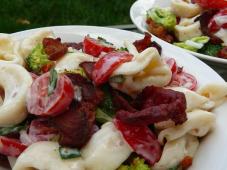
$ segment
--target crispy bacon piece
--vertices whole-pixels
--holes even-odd
[[[55,126],[59,131],[61,135],[60,142],[59,140],[60,145],[69,147],[73,147],[80,148],[85,145],[91,136],[91,135],[94,130],[93,129],[93,123],[95,119],[94,105],[90,103],[86,102],[77,103],[73,102],[70,106],[69,110],[65,112],[65,113],[53,118],[53,123]]]
[[[168,43],[172,43],[174,41],[174,37],[168,33],[166,29],[162,26],[158,24],[156,24],[153,20],[149,18],[149,19],[146,20],[146,22],[148,26],[148,31],[158,37],[165,41],[170,42]]]
[[[1,154],[0,155],[0,163],[1,167],[8,169],[10,169],[11,168],[8,160],[6,156]]]
[[[87,77],[91,80],[92,80],[92,70],[93,72],[95,62],[84,62],[80,64],[80,67],[82,67]]]
[[[192,164],[193,160],[191,156],[188,156],[184,157],[184,158],[181,162],[180,164],[182,168],[182,170],[187,170]]]
[[[78,43],[68,42],[66,43],[62,43],[68,47],[72,47],[74,49],[78,50],[83,49],[83,42]]]
[[[82,99],[83,101],[93,103],[95,105],[97,105],[103,100],[104,94],[99,88],[92,86],[94,85],[85,78],[78,74],[67,74],[67,75],[71,80],[74,86],[75,85],[81,87],[82,93]]]
[[[225,47],[219,51],[217,55],[218,55],[218,57],[227,59],[227,47]]]
[[[131,112],[136,112],[137,110],[130,105],[128,101],[119,94],[120,93],[114,90],[112,90],[113,102],[114,105],[117,110],[125,110]]]
[[[151,35],[149,33],[145,32],[144,34],[145,34],[144,38],[140,40],[136,40],[133,44],[134,44],[138,51],[139,52],[141,52],[145,50],[146,48],[151,47],[152,47],[156,48],[159,52],[161,54],[162,49],[160,45],[154,41],[152,43],[151,39]]]
[[[126,123],[141,125],[147,125],[171,119],[176,123],[174,124],[181,124],[187,120],[186,111],[185,113],[186,107],[186,101],[185,96],[183,93],[174,91],[169,89],[165,89],[160,87],[149,86],[151,87],[147,87],[141,92],[143,93],[139,94],[136,100],[136,104],[139,110],[135,112],[131,112],[123,110],[119,110],[116,115],[116,118]]]
[[[67,49],[67,45],[61,43],[61,39],[59,38],[54,39],[52,38],[44,38],[42,43],[43,43],[45,53],[48,55],[50,60],[56,60],[63,56],[63,55],[67,53],[68,47]]]

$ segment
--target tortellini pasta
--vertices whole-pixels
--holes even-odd
[[[42,41],[43,39],[49,37],[53,37],[51,38],[55,37],[53,31],[48,29],[42,29],[41,31],[37,32],[30,36],[26,38],[21,42],[20,47],[20,53],[23,58],[29,57],[28,56],[32,51],[34,48],[38,43],[42,43]]]
[[[185,94],[187,106],[186,110],[187,112],[191,111],[195,109],[210,110],[215,107],[215,103],[208,98],[198,94],[198,93],[195,92],[185,88],[181,87],[171,87],[170,89],[181,92]]]
[[[198,91],[199,94],[208,98],[213,101],[216,101],[217,102],[224,99],[227,95],[227,83],[211,83],[213,84],[208,84],[200,88]]]
[[[0,107],[0,127],[7,126],[11,126],[20,123],[25,119],[27,115],[26,104],[26,96],[28,89],[32,83],[32,79],[30,75],[27,71],[26,69],[19,65],[15,64],[8,64],[0,62],[0,85],[3,89],[5,94],[3,103]]]
[[[170,82],[172,75],[170,68],[163,62],[156,48],[150,47],[143,51],[143,52],[136,54],[135,51],[131,52],[135,54],[133,59],[131,62],[127,62],[123,64],[116,69],[112,75],[112,76],[123,75],[125,79],[125,81],[124,82],[119,84],[117,83],[110,82],[111,85],[115,88],[130,95],[136,94],[143,90],[146,86],[150,86],[152,85],[162,87],[166,85]],[[128,42],[128,44],[125,44],[128,49],[132,49],[132,43],[130,46]]]
[[[129,156],[132,152],[131,148],[123,138],[119,131],[117,130],[112,122],[109,122],[101,126],[103,127],[100,130],[94,134],[90,140],[82,150],[81,152],[84,159],[86,169],[91,170],[116,170]]]
[[[171,7],[173,11],[177,16],[182,17],[190,18],[195,16],[199,14],[201,11],[201,9],[198,4],[194,3],[195,4],[191,3],[191,0],[171,0]]]
[[[19,41],[14,40],[10,35],[6,34],[0,34],[0,61],[6,63],[12,63],[22,65],[24,65],[24,61],[20,54],[19,53]]]
[[[191,39],[195,37],[198,37],[202,35],[201,28],[200,30],[200,25],[199,21],[193,23],[188,25],[184,25],[180,23],[180,24],[175,26],[174,32],[176,37],[177,37],[179,41],[185,41]]]
[[[194,136],[201,137],[205,136],[213,127],[215,123],[215,116],[213,113],[201,110],[197,110],[187,113],[187,117],[189,119],[184,123],[180,125],[168,128],[164,130],[159,133],[158,138],[159,142],[163,143],[165,138],[167,141],[171,141],[179,138],[187,134],[190,134]]]
[[[59,149],[59,144],[55,142],[47,141],[41,141],[43,142],[38,142],[31,145],[19,156],[17,160],[15,165],[12,170],[32,170],[30,169],[42,170],[85,170],[82,159],[80,158],[75,158],[66,160],[62,160],[59,154],[58,147]]]
[[[168,141],[164,146],[163,152],[161,157],[159,161],[151,168],[154,170],[165,170],[171,168],[169,167],[174,167],[178,165],[186,156],[194,157],[195,154],[199,146],[199,142],[197,138],[191,135],[186,135],[184,136],[179,138],[172,141]]]
[[[96,60],[93,56],[77,51],[73,51],[75,52],[65,54],[59,61],[58,60],[55,68],[58,72],[64,72],[65,70],[70,71],[76,70],[79,66],[80,63],[87,61],[91,61],[91,62]]]

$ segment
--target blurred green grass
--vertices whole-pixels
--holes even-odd
[[[131,24],[129,13],[130,6],[132,5],[135,0],[0,0],[0,32],[9,33],[32,28],[38,27],[60,25],[92,25],[103,26],[125,24]]]

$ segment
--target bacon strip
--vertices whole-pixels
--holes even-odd
[[[123,110],[119,110],[116,115],[116,118],[126,123],[140,125],[147,125],[171,119],[176,123],[174,124],[181,124],[187,120],[186,111],[185,113],[186,107],[186,101],[185,96],[183,93],[174,91],[169,89],[165,89],[160,87],[149,86],[151,87],[146,87],[138,97],[136,100],[136,104],[139,109],[139,111],[133,112]]]

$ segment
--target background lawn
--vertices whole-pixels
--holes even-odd
[[[131,24],[129,13],[130,6],[132,5],[135,0],[0,0],[0,32],[10,33],[18,31],[32,28],[36,27],[60,25],[96,25],[103,26],[125,24]]]

